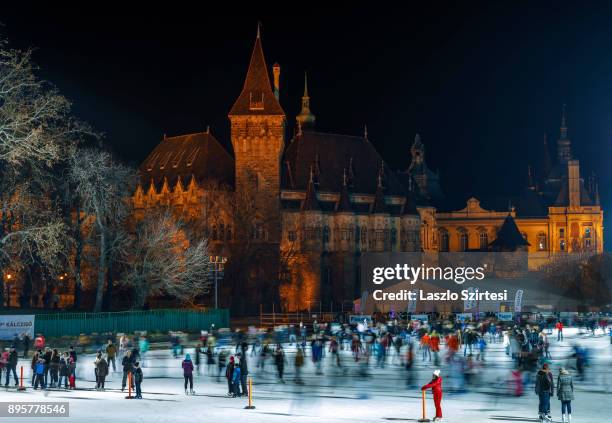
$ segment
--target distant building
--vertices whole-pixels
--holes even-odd
[[[466,208],[459,211],[438,211],[444,199],[438,174],[428,169],[425,160],[425,148],[418,134],[411,149],[412,163],[406,171],[396,172],[390,169],[369,140],[367,130],[360,136],[318,133],[305,78],[301,113],[296,117],[294,136],[287,137],[287,117],[279,101],[280,85],[280,66],[276,63],[272,69],[274,84],[271,84],[258,32],[242,91],[230,111],[232,152],[226,151],[209,131],[173,137],[165,137],[140,166],[141,183],[133,197],[138,216],[160,206],[169,206],[209,239],[213,253],[227,255],[236,268],[228,274],[232,306],[239,311],[257,311],[261,303],[268,308],[274,303],[289,311],[321,308],[326,311],[350,306],[360,295],[360,257],[363,252],[406,251],[454,251],[489,247],[509,213],[524,233],[531,252],[543,260],[556,252],[588,248],[599,252],[603,249],[602,212],[595,192],[588,191],[579,173],[578,161],[570,159],[569,142],[562,131],[559,162],[540,186],[530,186],[524,199],[516,202],[511,210],[490,211],[483,209],[477,199],[470,199]]]

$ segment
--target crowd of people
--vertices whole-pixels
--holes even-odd
[[[377,369],[403,369],[407,389],[417,389],[425,371],[434,371],[431,380],[420,389],[432,389],[437,421],[442,419],[442,379],[444,374],[444,390],[458,393],[486,387],[499,390],[500,394],[521,397],[532,385],[538,398],[540,421],[551,421],[550,400],[556,395],[561,404],[563,422],[571,421],[575,380],[586,380],[589,363],[589,351],[575,342],[566,342],[564,336],[565,325],[561,320],[521,321],[501,322],[492,317],[476,321],[447,320],[439,318],[428,321],[412,320],[404,321],[388,316],[378,321],[346,323],[299,325],[257,330],[251,327],[248,331],[220,332],[213,329],[202,333],[195,345],[179,333],[169,333],[171,356],[180,360],[185,395],[194,395],[199,375],[220,382],[225,376],[227,395],[234,398],[249,395],[249,366],[251,362],[258,377],[270,377],[270,368],[278,383],[286,384],[286,369],[293,377],[291,381],[297,385],[305,385],[304,369],[309,359],[316,377],[333,370],[333,375],[346,375],[365,378],[376,377]],[[137,398],[142,398],[143,372],[150,346],[146,335],[135,336],[121,335],[118,339],[111,337],[97,350],[91,368],[95,378],[95,389],[105,391],[106,379],[110,372],[121,373],[121,390],[134,390]],[[76,389],[78,354],[73,346],[64,351],[44,345],[44,338],[36,337],[31,355],[32,385],[33,389]],[[496,344],[495,353],[508,355],[506,367],[509,371],[504,383],[490,384],[488,349]],[[0,364],[7,387],[10,379],[19,384],[16,371],[18,354],[14,344],[0,356]],[[608,319],[582,319],[579,326],[582,334],[612,334]],[[554,359],[551,355],[551,339],[570,353]],[[575,327],[578,322],[566,322]],[[26,354],[28,347],[21,342]]]

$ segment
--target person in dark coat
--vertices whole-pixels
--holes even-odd
[[[193,374],[194,366],[191,360],[190,354],[186,354],[186,356],[182,363],[182,365],[184,376],[184,384],[185,394],[191,393],[192,395],[196,393],[193,389]],[[187,387],[189,381],[190,390],[188,393]]]
[[[229,363],[226,368],[226,377],[228,384],[228,396],[232,396],[233,394],[233,386],[232,381],[233,373],[235,365],[235,360],[234,356],[230,356],[230,360]]]
[[[128,380],[128,375],[132,373],[133,368],[135,361],[133,358],[132,351],[128,350],[122,360],[123,374],[122,382],[122,386],[121,390],[123,391],[125,389],[127,378]],[[131,384],[133,388],[134,381],[132,377],[132,382]]]
[[[97,376],[97,382],[96,389],[101,390],[105,390],[105,379],[109,371],[109,367],[108,363],[102,355],[96,362]]]
[[[281,383],[285,383],[283,378],[285,361],[285,355],[282,346],[279,344],[276,349],[274,355],[275,359],[275,363],[277,367],[278,376],[279,380]]]
[[[239,360],[240,372],[240,383],[242,391],[242,395],[244,396],[248,395],[247,381],[247,377],[249,373],[248,370],[248,365],[246,355],[238,352],[237,356]]]
[[[52,388],[59,385],[59,375],[60,355],[58,349],[53,349],[50,361],[49,368],[50,366],[51,386]]]
[[[16,369],[18,361],[18,354],[15,347],[11,347],[7,363],[6,364],[6,376],[5,387],[8,387],[11,371],[13,374],[15,382],[15,386],[19,386],[19,381],[17,376]]]
[[[51,349],[48,347],[46,347],[44,353],[43,357],[44,359],[44,384],[46,388],[48,385],[48,378],[50,370],[51,360],[53,354]]]
[[[31,341],[30,337],[26,334],[23,338],[23,345],[24,351],[23,358],[26,358],[28,354],[30,346]]]
[[[139,362],[135,362],[133,368],[134,378],[136,389],[136,399],[142,399],[141,382],[142,384],[143,378],[143,373]]]
[[[62,387],[62,382],[64,382],[64,388],[68,390],[68,379],[70,371],[69,368],[69,356],[67,352],[64,352],[60,358],[59,375],[59,380],[58,387]]]
[[[571,407],[571,402],[574,398],[574,394],[573,381],[571,376],[567,370],[561,367],[557,381],[557,398],[561,401],[562,421],[564,423],[571,423],[571,416],[572,412]]]
[[[538,409],[540,422],[546,420],[551,421],[550,408],[550,397],[554,392],[554,383],[552,375],[549,369],[548,363],[545,363],[540,371],[539,370],[536,376],[535,387],[535,392],[539,398],[539,404]]]

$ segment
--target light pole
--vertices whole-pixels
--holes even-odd
[[[213,268],[213,275],[215,295],[215,309],[219,308],[218,307],[218,283],[219,277],[223,278],[223,266],[227,261],[227,257],[217,256],[210,256],[210,260],[212,264]]]

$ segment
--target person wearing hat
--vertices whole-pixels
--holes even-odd
[[[562,411],[562,423],[571,423],[571,402],[574,398],[574,393],[573,382],[572,378],[570,374],[565,368],[560,368],[559,375],[557,381],[557,398],[561,401]],[[567,418],[565,417],[567,412]]]
[[[232,380],[235,364],[235,360],[234,356],[230,356],[229,363],[226,368],[226,377],[228,384],[228,396],[232,396],[233,394],[233,384]]]
[[[433,397],[436,410],[436,415],[433,419],[433,421],[440,422],[442,421],[442,410],[441,406],[442,394],[442,379],[440,375],[440,370],[436,369],[433,373],[432,380],[420,389],[424,391],[428,389],[432,390]]]
[[[188,395],[189,393],[193,395],[195,392],[193,389],[193,374],[194,366],[191,360],[190,354],[186,354],[185,358],[182,363],[182,366],[184,374],[184,384],[185,394]],[[186,389],[189,382],[189,391]]]

